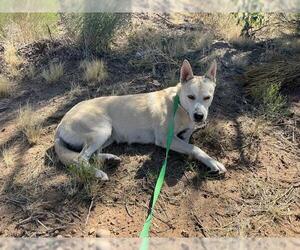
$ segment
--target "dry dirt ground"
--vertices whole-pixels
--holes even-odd
[[[92,191],[87,193],[82,185],[58,162],[53,149],[53,138],[55,129],[60,120],[70,107],[82,100],[117,92],[118,94],[147,92],[165,88],[163,74],[154,77],[150,70],[135,69],[128,62],[129,55],[101,55],[108,67],[109,79],[100,86],[89,86],[83,81],[79,67],[82,56],[79,50],[65,45],[63,41],[40,41],[33,44],[20,48],[19,52],[29,61],[42,69],[49,61],[63,60],[66,69],[63,79],[53,84],[47,84],[40,76],[30,79],[25,76],[21,79],[15,92],[12,97],[0,99],[0,147],[13,150],[16,162],[11,166],[6,166],[2,160],[0,164],[0,235],[18,237],[47,237],[60,235],[66,237],[94,237],[103,229],[109,230],[112,237],[138,237],[147,214],[147,210],[158,171],[164,156],[164,149],[149,145],[112,145],[106,150],[120,156],[122,161],[118,167],[104,166],[110,177],[110,182],[96,182],[92,184]],[[211,54],[217,55],[219,65],[217,90],[206,128],[195,131],[192,141],[227,166],[228,172],[225,177],[216,179],[208,177],[200,163],[191,161],[187,157],[171,152],[165,183],[160,197],[156,206],[151,235],[161,237],[226,237],[249,236],[253,237],[276,236],[300,236],[300,215],[299,194],[300,184],[299,145],[295,139],[295,131],[299,116],[299,100],[295,96],[292,104],[295,110],[294,116],[273,124],[263,121],[253,113],[253,108],[244,94],[242,85],[237,77],[241,72],[238,62],[243,61],[244,65],[255,62],[264,57],[265,50],[262,43],[247,49],[237,48],[227,42],[215,41],[205,53],[190,52],[185,55],[196,66],[209,59]],[[43,119],[42,137],[36,145],[30,145],[16,126],[16,117],[19,107],[29,102]],[[199,74],[205,73],[196,67],[195,72]],[[71,85],[79,84],[75,92]]]

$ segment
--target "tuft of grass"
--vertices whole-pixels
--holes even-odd
[[[70,96],[73,97],[79,95],[83,90],[79,84],[72,83],[71,86],[71,88],[69,92]]]
[[[246,71],[243,77],[244,83],[247,91],[250,96],[254,99],[255,103],[259,106],[261,111],[265,114],[267,118],[275,118],[279,115],[281,115],[284,113],[286,105],[286,98],[282,94],[282,89],[293,89],[300,85],[300,62],[298,58],[295,58],[287,61],[276,60],[258,65],[250,68]]]
[[[30,64],[27,70],[27,75],[29,79],[34,79],[36,75],[37,70],[35,66],[32,64]]]
[[[73,187],[78,187],[79,185],[83,185],[84,192],[84,196],[87,197],[94,197],[98,192],[99,194],[99,185],[97,185],[98,181],[98,180],[95,176],[95,174],[96,168],[100,167],[98,166],[99,163],[87,166],[84,164],[76,165],[72,165],[68,166],[68,170],[71,175],[73,178]]]
[[[85,60],[81,62],[80,67],[83,71],[83,79],[89,82],[96,82],[100,83],[107,79],[108,75],[106,67],[103,61],[96,59],[95,60],[89,61]]]
[[[4,147],[2,150],[1,154],[2,156],[3,161],[6,166],[7,167],[11,167],[15,165],[15,163],[16,159],[14,150],[11,148]]]
[[[61,63],[52,63],[50,64],[48,69],[44,69],[42,72],[42,77],[49,83],[54,83],[56,82],[63,76],[64,72],[64,67],[63,63],[59,62]]]
[[[14,44],[9,42],[6,42],[4,45],[4,53],[3,57],[6,64],[8,68],[8,73],[14,76],[18,75],[19,69],[20,67],[24,62],[23,58],[19,55],[18,54],[17,50]]]
[[[263,113],[268,117],[272,118],[273,117],[277,117],[278,115],[282,115],[282,113],[284,113],[286,105],[286,98],[280,94],[280,86],[277,84],[272,84],[269,86],[265,86],[267,87],[260,92],[260,93],[256,92],[256,97],[260,97],[261,93],[262,95],[261,97],[262,101],[261,108]]]
[[[2,76],[0,76],[0,97],[6,97],[10,96],[13,90],[14,86],[8,79]]]
[[[95,178],[96,169],[92,167],[88,166],[83,165],[85,164],[82,164],[78,165],[72,165],[68,166],[68,170],[71,174],[74,177],[80,182],[89,185]]]
[[[42,122],[39,116],[38,115],[32,108],[29,104],[24,105],[26,106],[20,108],[18,114],[17,121],[18,127],[26,137],[28,141],[30,144],[34,144],[38,143],[39,140],[42,132]]]

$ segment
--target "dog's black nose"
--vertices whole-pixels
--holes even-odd
[[[205,115],[196,113],[195,112],[194,117],[195,122],[202,122],[204,118],[204,116]]]

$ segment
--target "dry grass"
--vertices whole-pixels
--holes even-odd
[[[210,47],[214,39],[214,35],[211,33],[205,33],[198,31],[191,31],[183,33],[179,31],[158,30],[149,25],[149,27],[141,27],[131,34],[128,38],[128,49],[137,56],[128,62],[135,67],[145,69],[152,69],[154,76],[156,73],[156,69],[162,65],[167,65],[169,69],[178,68],[180,65],[183,57],[189,53],[197,51],[204,54]]]
[[[299,186],[282,187],[279,183],[275,183],[266,182],[265,180],[251,177],[242,187],[241,191],[241,195],[243,199],[248,200],[251,207],[250,212],[251,212],[250,216],[260,216],[260,221],[264,221],[267,223],[278,223],[282,222],[284,218],[294,215],[299,217],[300,211],[294,208],[294,205],[300,200],[297,196]]]
[[[100,83],[107,79],[108,75],[106,67],[103,61],[96,59],[95,60],[89,61],[85,60],[81,62],[80,67],[83,71],[83,76],[84,80],[91,82],[96,82]]]
[[[2,150],[1,154],[2,156],[3,161],[6,166],[7,167],[11,167],[15,165],[16,159],[14,150],[12,148],[8,148],[4,147]]]
[[[235,37],[237,38],[232,38],[228,41],[230,42],[236,47],[242,49],[250,49],[254,47],[255,45],[255,41],[252,39],[245,37]]]
[[[72,83],[71,86],[71,88],[69,92],[69,95],[72,97],[79,95],[80,95],[80,94],[83,90],[79,84],[76,84]]]
[[[4,46],[4,59],[7,64],[12,67],[16,68],[20,66],[20,65],[23,61],[20,56],[19,56],[16,48],[13,43],[11,43],[7,42]]]
[[[74,192],[78,192],[78,186],[83,185],[83,191],[82,195],[84,195],[84,198],[91,198],[98,194],[100,190],[99,189],[99,184],[98,186],[99,181],[95,176],[95,172],[97,168],[102,168],[100,167],[104,164],[102,163],[98,162],[91,166],[79,165],[72,165],[68,166],[68,170],[71,175],[73,179],[69,188],[70,193]]]
[[[170,87],[171,86],[175,86],[179,81],[179,74],[178,69],[173,69],[171,70],[166,72],[165,74],[165,78],[166,86]]]
[[[63,63],[59,62],[61,63],[52,63],[50,64],[48,69],[44,69],[42,72],[42,77],[49,83],[54,83],[58,81],[64,74],[64,67]]]
[[[28,104],[19,109],[17,120],[18,127],[26,137],[29,143],[31,144],[35,144],[39,141],[42,131],[42,122],[39,116],[38,115],[32,108],[29,104]]]
[[[59,14],[53,13],[0,13],[0,38],[2,35],[6,39],[10,41],[14,42],[14,44],[22,45],[27,44],[43,39],[55,38],[59,36],[60,30],[58,23],[59,19]]]
[[[10,96],[14,88],[14,85],[6,78],[2,76],[0,76],[0,97],[6,97]]]
[[[30,64],[27,70],[27,74],[28,78],[32,79],[35,78],[37,70],[35,66],[31,64]]]
[[[219,13],[198,13],[200,14],[195,14],[195,17],[196,21],[201,21],[204,23],[205,27],[210,27],[215,33],[219,38],[224,39],[227,41],[238,39],[240,36],[242,28],[242,26],[237,24],[237,20],[235,19],[233,15],[229,14]]]
[[[281,94],[281,90],[285,88],[291,90],[292,90],[298,86],[300,86],[300,62],[298,57],[287,60],[282,60],[274,58],[273,61],[254,66],[248,69],[243,76],[243,80],[247,90],[249,94],[255,101],[259,105],[261,110],[266,116],[271,118],[281,114],[284,109],[286,102],[285,98]]]
[[[224,148],[227,144],[224,133],[224,129],[222,129],[222,125],[220,121],[218,124],[214,123],[215,122],[211,122],[203,128],[199,129],[196,133],[194,137],[193,137],[196,144],[202,147],[208,147],[212,150],[218,152],[218,154],[222,154],[224,152]]]
[[[17,50],[13,43],[7,42],[4,45],[4,56],[3,56],[6,66],[7,64],[8,69],[8,73],[13,76],[17,76],[18,75],[20,66],[24,63],[24,59],[19,55],[18,54]]]

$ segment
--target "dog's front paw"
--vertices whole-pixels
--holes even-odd
[[[223,164],[213,159],[212,159],[207,167],[209,168],[209,169],[208,173],[210,174],[217,175],[221,175],[226,173],[227,171]]]

